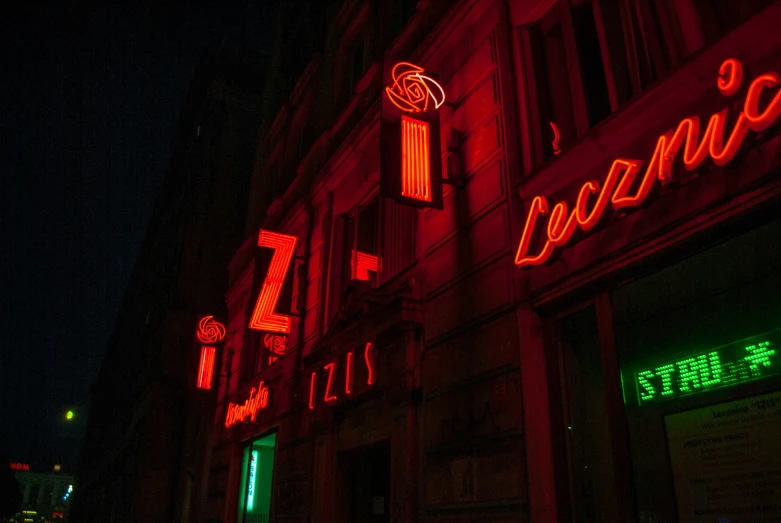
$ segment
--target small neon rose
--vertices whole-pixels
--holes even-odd
[[[198,339],[203,343],[215,343],[221,340],[225,337],[226,331],[225,327],[220,323],[213,319],[213,316],[204,316],[199,323],[197,334]]]
[[[399,62],[393,68],[392,73],[393,85],[385,88],[391,102],[402,111],[413,113],[418,112],[424,112],[429,109],[430,102],[434,105],[434,109],[438,109],[445,101],[445,94],[441,85],[431,78],[422,74],[425,70],[413,64],[406,62]]]

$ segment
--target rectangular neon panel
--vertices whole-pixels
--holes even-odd
[[[215,360],[216,348],[212,346],[202,346],[200,360],[198,376],[197,388],[207,390],[211,389],[212,379]]]
[[[661,362],[653,367],[635,372],[634,377],[639,405],[643,406],[690,395],[758,380],[766,377],[781,374],[781,360],[775,348],[781,344],[781,329],[774,332],[735,342],[676,360]]]
[[[427,122],[408,117],[401,116],[401,139],[402,147],[401,170],[401,190],[402,196],[427,202],[431,202],[430,148],[430,130]]]
[[[352,269],[352,279],[366,281],[370,280],[369,271],[377,273],[381,271],[381,261],[378,256],[360,252],[354,249],[352,253],[351,267]]]

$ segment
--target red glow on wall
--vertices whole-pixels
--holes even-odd
[[[274,249],[274,251],[268,271],[258,296],[257,302],[249,326],[253,329],[270,332],[289,333],[291,320],[288,315],[280,314],[274,312],[280,296],[285,278],[291,263],[297,241],[295,236],[288,235],[261,230],[259,234],[258,246]]]
[[[758,107],[763,90],[777,87],[781,82],[778,74],[771,72],[759,76],[749,85],[743,107],[726,139],[725,132],[728,108],[712,114],[702,134],[699,116],[685,117],[673,132],[669,132],[659,137],[654,152],[642,178],[638,179],[642,161],[630,159],[618,159],[614,161],[602,186],[596,181],[588,181],[580,189],[575,207],[570,211],[566,202],[559,202],[552,209],[546,228],[544,246],[535,254],[530,253],[531,242],[537,230],[538,219],[550,212],[545,196],[535,196],[531,202],[514,262],[519,268],[544,264],[549,260],[555,249],[565,247],[572,239],[577,228],[586,234],[607,216],[609,209],[618,210],[638,207],[649,197],[656,182],[667,183],[673,180],[672,166],[682,147],[681,161],[689,172],[696,169],[709,157],[716,166],[724,166],[736,156],[749,131],[760,133],[776,123],[781,113],[781,90],[777,91],[763,110]],[[743,77],[743,67],[736,59],[728,59],[722,64],[717,84],[721,92],[728,96],[737,92]],[[596,198],[592,204],[589,200],[594,194]]]
[[[401,194],[406,197],[427,202],[431,201],[430,145],[430,132],[428,123],[405,116],[401,116],[401,141],[402,147],[401,170]]]
[[[316,406],[316,401],[317,379],[317,372],[312,372],[310,379],[309,402],[308,406],[310,410],[315,410]]]
[[[370,279],[369,275],[369,271],[377,273],[381,270],[381,259],[377,256],[364,253],[353,250],[352,261],[351,259],[352,279],[367,281]]]
[[[213,316],[204,316],[200,321],[198,326],[197,337],[202,343],[216,343],[224,338],[226,334],[226,330],[223,324],[220,323],[213,319]]]
[[[354,373],[353,364],[354,355],[352,351],[348,352],[346,357],[345,376],[345,392],[348,396],[352,394],[353,390]]]
[[[337,401],[337,397],[334,390],[335,372],[336,368],[336,364],[332,362],[324,366],[324,369],[328,371],[328,379],[324,399],[326,403]]]
[[[369,386],[373,386],[375,384],[376,376],[376,362],[375,360],[373,342],[367,342],[365,348],[364,353],[364,357],[368,372],[367,383]]]
[[[560,138],[560,133],[558,128],[555,123],[549,122],[551,128],[553,132],[552,148],[554,156],[555,155],[561,154],[561,150],[559,146]]]
[[[269,403],[269,389],[262,380],[257,388],[253,387],[247,400],[241,405],[229,403],[225,422],[226,429],[239,422],[243,422],[249,419],[252,423],[256,422],[259,411],[267,407]]]
[[[202,346],[199,367],[197,386],[197,388],[207,390],[211,389],[213,372],[214,368],[216,349],[214,346]]]
[[[431,108],[437,109],[445,102],[445,95],[444,90],[440,84],[430,77],[423,74],[425,70],[419,66],[406,62],[399,62],[394,66],[391,74],[393,83],[390,87],[386,87],[386,92],[391,102],[400,110],[406,112],[424,112]]]

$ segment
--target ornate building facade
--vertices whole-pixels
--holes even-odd
[[[247,237],[230,262],[225,350],[221,359],[203,518],[223,522],[360,522],[751,521],[779,516],[781,461],[772,443],[781,415],[780,352],[781,180],[780,3],[679,0],[483,0],[396,2],[349,0],[283,12],[272,77],[295,59],[300,66],[287,94],[271,106],[255,169]],[[312,27],[306,60],[293,52],[300,27]]]

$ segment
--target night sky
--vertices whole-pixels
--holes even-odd
[[[2,13],[0,24],[2,79],[0,130],[2,158],[0,162],[0,237],[3,250],[0,283],[0,459],[30,463],[32,469],[44,470],[60,462],[66,472],[76,471],[87,413],[89,387],[96,375],[156,197],[171,158],[175,124],[201,55],[223,38],[263,52],[269,48],[272,8],[263,2],[222,7],[115,7],[55,9]],[[66,423],[64,413],[71,407],[77,412],[75,423]]]

